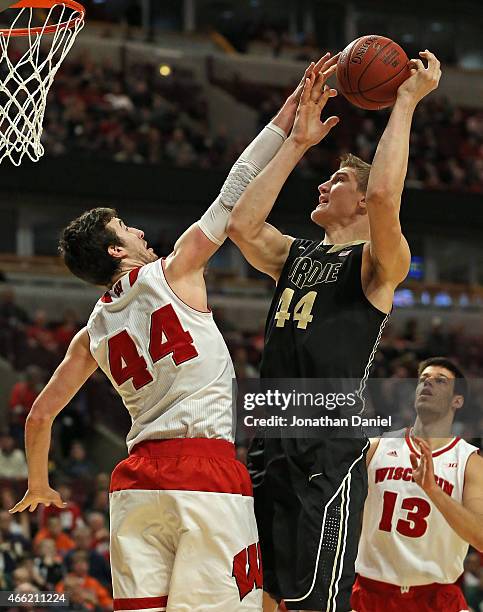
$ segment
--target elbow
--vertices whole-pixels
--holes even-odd
[[[26,422],[26,428],[38,428],[52,423],[54,419],[54,415],[52,413],[44,403],[36,401],[33,405],[27,417]]]
[[[232,213],[227,225],[226,232],[228,236],[232,241],[236,243],[246,239],[248,233],[248,229],[247,224],[237,217],[236,213]]]
[[[368,189],[366,195],[366,202],[382,203],[387,202],[390,197],[390,191],[384,188],[374,188],[372,189]]]
[[[240,229],[240,225],[237,219],[235,218],[234,217],[233,212],[227,224],[226,231],[227,235],[232,239],[234,239],[239,235]]]
[[[368,189],[365,198],[367,205],[383,206],[390,207],[395,207],[399,206],[400,198],[400,193],[386,188],[376,188],[374,189]]]

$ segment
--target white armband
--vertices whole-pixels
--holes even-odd
[[[243,152],[232,168],[221,190],[220,194],[215,201],[201,218],[198,226],[213,243],[221,245],[227,237],[226,229],[231,211],[249,184],[273,158],[281,147],[287,136],[283,130],[270,122]]]

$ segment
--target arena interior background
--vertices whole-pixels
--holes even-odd
[[[11,519],[6,511],[26,488],[22,428],[32,402],[60,360],[71,338],[84,322],[100,293],[70,276],[55,255],[61,227],[80,212],[98,205],[115,206],[130,225],[142,228],[158,254],[168,254],[176,237],[204,211],[217,194],[231,164],[292,90],[306,64],[326,50],[336,51],[361,34],[380,33],[397,40],[413,58],[419,50],[429,48],[442,60],[443,75],[439,89],[418,105],[413,125],[409,168],[400,217],[413,254],[410,276],[397,291],[393,316],[385,330],[373,375],[398,380],[415,376],[418,359],[441,354],[456,359],[471,377],[483,377],[483,40],[483,6],[478,0],[391,3],[304,0],[88,0],[87,25],[57,75],[47,105],[43,142],[47,154],[37,165],[25,160],[20,168],[2,164],[0,186],[0,481],[1,487],[0,550],[3,560],[0,589],[13,588],[25,579],[46,590],[32,573],[43,557],[38,543],[45,537],[46,511]],[[63,521],[68,548],[84,549],[95,562],[91,574],[109,590],[108,545],[108,473],[125,451],[124,437],[130,418],[103,375],[96,373],[58,418],[54,430],[51,466],[52,482],[72,497]],[[206,271],[211,305],[232,353],[239,378],[256,376],[263,342],[263,325],[272,290],[270,282],[247,265],[234,246],[227,242]],[[370,162],[388,113],[359,111],[339,97],[329,103],[342,120],[330,136],[304,158],[284,189],[271,220],[291,235],[315,237],[318,229],[309,222],[309,213],[316,203],[317,185],[337,167],[338,156],[349,150]],[[483,612],[483,558],[473,551],[468,556],[463,588],[474,612]],[[242,461],[246,452],[246,440],[240,437],[237,450]],[[468,440],[482,437],[478,430],[461,431]],[[59,581],[66,574],[66,565],[59,562]],[[108,592],[100,608],[110,609]],[[0,22],[8,23],[8,13],[3,13]]]

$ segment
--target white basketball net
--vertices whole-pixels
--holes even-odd
[[[18,14],[8,33],[0,34],[0,163],[7,158],[16,166],[20,165],[25,154],[35,163],[44,155],[44,148],[41,142],[44,116],[48,94],[56,73],[85,23],[82,13],[73,10],[61,2],[48,10],[48,15],[39,32],[32,32],[34,12],[39,9],[23,8],[18,10]],[[11,35],[12,31],[20,28],[29,30],[26,37],[15,37]],[[54,23],[58,23],[53,33],[45,32],[46,27]],[[21,46],[20,53],[16,46]]]

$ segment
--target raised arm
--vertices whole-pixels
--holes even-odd
[[[58,507],[64,507],[62,501],[58,493],[49,487],[48,470],[48,456],[51,439],[51,431],[53,422],[58,413],[69,403],[86,381],[98,367],[89,350],[89,339],[85,328],[74,337],[64,359],[54,373],[51,379],[35,401],[26,420],[25,435],[26,453],[28,465],[28,490],[23,499],[12,508],[10,512],[18,512],[30,507],[30,512],[34,511],[39,503],[52,504]]]
[[[302,97],[300,101],[293,131],[274,158],[247,189],[235,206],[229,221],[227,232],[243,253],[246,258],[254,267],[270,276],[277,281],[288,254],[293,238],[284,235],[266,221],[286,180],[307,149],[321,141],[339,121],[337,117],[331,117],[322,123],[320,119],[320,114],[329,98],[337,94],[336,90],[326,87],[325,82],[335,72],[338,54],[331,59],[327,53],[315,66],[311,65],[305,75]]]
[[[211,257],[223,243],[227,236],[227,227],[233,208],[248,185],[266,166],[279,150],[293,126],[298,105],[306,77],[320,68],[331,55],[327,53],[317,64],[311,63],[307,68],[299,84],[270,123],[245,150],[232,168],[217,198],[198,222],[194,223],[177,241],[172,254],[167,258],[170,280],[177,280],[187,275],[200,274]]]
[[[441,76],[440,63],[434,55],[427,50],[419,54],[429,63],[426,69],[421,59],[411,60],[411,76],[399,87],[396,102],[392,110],[388,124],[377,147],[370,174],[366,196],[367,213],[369,217],[371,240],[370,249],[371,259],[378,279],[396,286],[406,277],[409,268],[410,256],[408,244],[402,233],[399,218],[402,192],[407,171],[410,133],[413,114],[418,102],[437,87]]]

